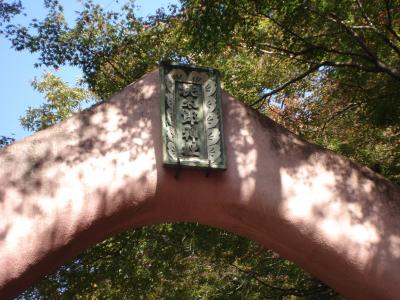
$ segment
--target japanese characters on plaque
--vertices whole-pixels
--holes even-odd
[[[223,138],[223,123],[221,108],[221,94],[218,71],[208,68],[193,67],[191,66],[160,63],[161,91],[161,105],[163,148],[163,160],[165,165],[196,167],[215,169],[225,169],[226,165]]]

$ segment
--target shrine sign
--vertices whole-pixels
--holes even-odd
[[[226,170],[226,163],[223,136],[223,121],[221,107],[221,92],[218,71],[213,69],[174,64],[160,63],[162,133],[163,139],[163,160],[164,164],[177,167],[184,166]]]

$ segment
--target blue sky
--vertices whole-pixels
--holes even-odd
[[[34,77],[41,77],[45,70],[55,71],[51,69],[41,68],[34,68],[34,63],[37,62],[37,55],[32,54],[27,51],[17,52],[10,47],[10,43],[0,36],[0,135],[9,136],[20,139],[32,133],[24,130],[19,123],[19,117],[23,115],[28,106],[36,107],[44,102],[44,98],[31,87],[31,82]],[[43,1],[37,0],[22,0],[25,12],[27,16],[18,16],[13,21],[26,25],[33,18],[39,19],[45,16],[46,12],[43,7]],[[138,6],[137,15],[141,17],[145,17],[155,12],[157,8],[166,7],[171,3],[177,3],[177,0],[137,0],[136,5]],[[64,67],[54,73],[68,83],[74,84],[77,78],[81,77],[81,73],[79,69],[70,67]],[[59,0],[64,7],[65,14],[68,22],[73,22],[75,17],[74,11],[80,10],[80,3],[76,0]],[[104,7],[110,9],[116,10],[125,2],[122,0],[94,0],[94,2],[100,4]]]

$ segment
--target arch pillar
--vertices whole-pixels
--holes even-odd
[[[184,169],[176,179],[174,170],[162,166],[159,100],[159,79],[158,70],[146,75],[110,99],[55,126],[39,132],[0,151],[0,299],[14,297],[45,275],[93,244],[124,230],[157,223],[182,221],[197,222],[228,230],[254,240],[293,261],[334,288],[349,299],[397,299],[400,293],[400,188],[385,179],[345,158],[306,142],[223,92],[222,96],[226,149],[228,166],[225,172],[213,172],[208,178],[202,170]]]

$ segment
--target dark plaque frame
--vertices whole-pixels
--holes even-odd
[[[161,61],[160,66],[162,131],[163,145],[163,161],[165,165],[178,167],[182,166],[226,170],[226,159],[223,135],[223,121],[221,105],[221,91],[218,71],[210,68],[196,67],[188,65],[170,64]]]

